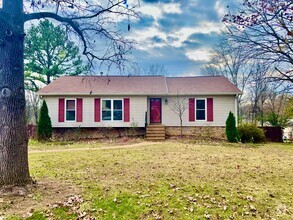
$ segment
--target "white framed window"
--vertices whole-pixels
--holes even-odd
[[[76,99],[66,99],[65,102],[65,117],[66,121],[70,121],[72,122],[76,121]]]
[[[121,99],[103,99],[101,103],[102,103],[102,109],[101,107],[102,115],[102,120],[105,121],[122,121],[123,119],[123,100]]]
[[[201,121],[206,121],[207,117],[207,102],[205,98],[201,99],[196,99],[195,108],[196,106],[195,110],[196,120]]]

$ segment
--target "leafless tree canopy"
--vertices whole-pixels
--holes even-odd
[[[236,43],[228,38],[223,34],[220,39],[219,43],[214,47],[213,55],[210,61],[203,69],[203,74],[215,76],[216,75],[222,75],[226,77],[236,86],[243,92],[247,85],[249,81],[251,74],[253,74],[253,65],[251,65],[251,60],[249,55],[245,50],[245,45],[240,43]],[[238,104],[240,104],[242,99],[241,94],[238,98]]]
[[[180,134],[182,138],[183,133],[182,131],[183,115],[185,111],[189,108],[187,101],[187,96],[179,93],[179,91],[176,96],[172,97],[169,98],[168,103],[169,107],[178,117],[180,121]]]
[[[180,119],[181,120],[184,113],[188,108],[187,99],[187,97],[183,95],[178,94],[177,96],[169,98],[169,101],[168,99],[170,109],[177,115]]]
[[[143,68],[136,63],[137,64],[132,65],[131,73],[129,74],[136,76],[162,76],[167,74],[167,71],[164,65],[158,64],[151,64],[147,69]]]
[[[95,59],[108,66],[117,65],[115,66],[121,68],[125,67],[127,60],[125,56],[133,47],[134,41],[128,39],[123,35],[123,31],[119,30],[118,23],[121,21],[127,21],[126,26],[121,28],[130,31],[130,17],[139,18],[139,15],[133,10],[139,5],[139,1],[134,5],[128,5],[126,0],[106,0],[102,1],[86,0],[25,0],[25,13],[24,20],[27,21],[44,18],[51,18],[66,25],[67,31],[78,36],[82,43],[83,48],[82,52],[88,59],[92,63]]]
[[[268,103],[274,103],[274,99],[279,99],[280,95],[284,94],[285,96],[292,91],[292,83],[288,80],[277,80],[271,75],[274,70],[271,65],[270,61],[262,58],[262,55],[251,54],[246,48],[245,43],[236,41],[230,38],[229,33],[228,34],[224,32],[218,44],[214,48],[213,56],[203,69],[203,74],[208,75],[221,75],[225,76],[245,94],[238,97],[238,115],[240,119],[244,116],[247,121],[259,119],[263,125],[264,121],[264,118],[268,108]],[[274,107],[272,111],[281,112]]]
[[[271,78],[275,78],[279,80],[286,80],[293,83],[293,0],[288,0],[244,0],[242,6],[237,13],[230,12],[222,19],[227,25],[229,37],[236,42],[245,44],[245,48],[251,56],[264,60],[269,63],[271,67],[273,67],[275,71],[271,76]]]

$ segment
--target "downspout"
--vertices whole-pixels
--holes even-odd
[[[238,94],[236,94],[235,97],[235,115],[236,123],[236,127],[238,127],[238,109],[239,111],[238,106]]]
[[[167,81],[167,77],[165,76],[164,75],[165,81],[166,94],[165,99],[167,98],[168,100],[169,96],[169,90]],[[163,125],[163,116],[164,118],[163,113],[163,105],[161,111],[161,115],[162,119],[161,117],[161,122]],[[166,108],[165,104],[164,107],[165,108]]]

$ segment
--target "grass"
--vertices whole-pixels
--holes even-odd
[[[97,219],[273,219],[292,219],[293,213],[293,144],[237,145],[222,144],[214,145],[204,145],[188,143],[165,142],[128,148],[89,150],[54,152],[31,151],[29,156],[31,175],[38,181],[45,181],[52,180],[62,183],[66,183],[79,189],[82,199],[76,206],[59,205],[34,211],[29,219],[46,219],[49,215],[55,219],[75,219],[79,216],[91,216]],[[88,148],[88,142],[64,145],[69,148]],[[39,196],[24,199],[46,199],[41,189],[34,193]],[[45,148],[35,143],[29,146],[31,150],[37,150]],[[102,143],[90,143],[92,149],[100,147]],[[56,144],[51,149],[59,149],[64,146]],[[9,219],[21,219],[21,217],[14,215]],[[66,194],[63,201],[67,201]]]
[[[59,142],[61,141],[43,142],[43,143],[36,140],[30,140],[29,143],[29,151],[52,151],[56,150],[73,149],[92,149],[108,147],[120,145],[123,145],[131,143],[136,143],[142,141],[139,139],[119,138],[115,139],[113,139],[107,140],[109,139],[101,140],[82,141],[78,142],[70,141],[65,141]]]
[[[67,149],[86,148],[92,148],[92,147],[96,148],[100,147],[102,143],[98,141],[86,142],[76,142],[76,143],[71,141],[57,142],[45,142],[41,143],[36,140],[30,140],[29,143],[29,151],[43,151],[63,149]]]

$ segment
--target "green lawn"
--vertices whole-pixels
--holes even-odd
[[[37,202],[52,205],[36,208],[40,210],[31,210],[32,215],[29,219],[74,219],[78,216],[94,217],[98,219],[256,219],[293,219],[293,144],[237,145],[220,144],[210,145],[203,145],[187,143],[171,142],[140,144],[134,147],[112,148],[106,149],[108,143],[82,142],[83,143],[65,145],[56,143],[48,149],[78,148],[72,151],[41,151],[46,149],[46,144],[31,143],[29,156],[31,175],[39,182],[50,182],[59,185],[60,194],[58,198],[64,201],[68,200],[69,195],[62,193],[62,186],[67,193],[68,187],[74,187],[76,193],[81,195],[82,200],[65,205],[48,198],[49,191],[55,192],[53,186],[35,188],[31,195],[22,199],[26,202],[33,200]],[[12,214],[14,209],[20,211],[26,207],[16,208],[12,205],[8,205],[4,201],[0,211]],[[18,219],[21,217],[11,216],[10,219]]]

